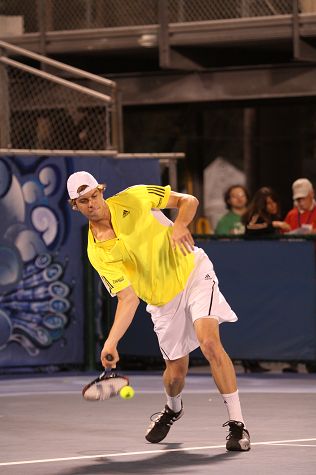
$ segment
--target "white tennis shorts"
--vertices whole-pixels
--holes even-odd
[[[226,322],[234,322],[238,320],[237,316],[232,310],[219,289],[218,280],[214,271],[213,264],[203,250],[195,247],[194,251],[195,257],[195,266],[189,278],[185,289],[169,302],[162,306],[147,305],[147,310],[151,315],[154,326],[154,330],[158,338],[160,349],[164,359],[173,360],[180,358],[187,355],[200,346],[194,328],[194,321],[200,318],[215,318],[219,323]]]

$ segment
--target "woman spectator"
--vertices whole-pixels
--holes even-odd
[[[245,226],[245,236],[258,236],[271,235],[289,231],[291,227],[284,221],[282,221],[280,217],[281,213],[279,200],[274,190],[268,187],[261,187],[255,194],[247,210],[242,219]]]

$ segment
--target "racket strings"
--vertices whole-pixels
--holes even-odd
[[[108,377],[100,380],[96,382],[86,389],[84,393],[84,398],[88,400],[106,400],[117,395],[123,387],[127,385],[128,381],[124,378],[117,376],[119,377]]]
[[[98,387],[99,385],[100,395],[100,400],[107,399],[108,399],[118,394],[122,388],[126,385],[126,383],[125,379],[121,378],[111,378],[100,381],[97,385]]]

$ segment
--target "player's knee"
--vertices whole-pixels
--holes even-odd
[[[166,369],[167,373],[166,375],[169,382],[169,384],[174,385],[182,384],[184,382],[187,372],[187,368],[186,368],[179,366],[177,367],[170,368]]]
[[[201,350],[206,358],[210,360],[218,359],[221,351],[221,344],[218,338],[214,338],[209,336],[204,338],[201,340],[200,345]]]
[[[174,374],[170,376],[169,376],[168,380],[169,386],[173,387],[177,387],[183,384],[185,379],[185,375],[181,373],[177,374]]]

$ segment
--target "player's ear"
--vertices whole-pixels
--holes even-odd
[[[78,211],[78,206],[77,208],[76,200],[72,199],[69,199],[68,202],[73,210]]]
[[[97,187],[98,190],[101,191],[102,194],[105,190],[107,186],[106,184],[99,184]]]

